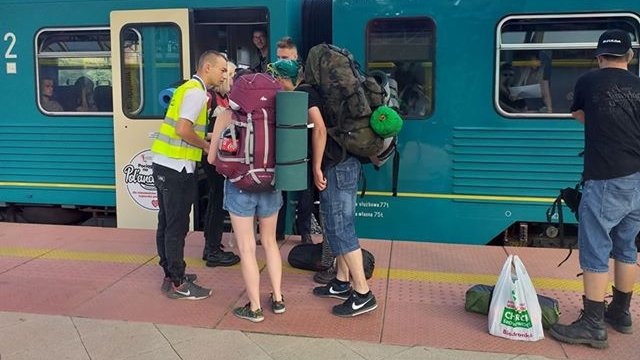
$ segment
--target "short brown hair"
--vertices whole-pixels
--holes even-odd
[[[296,45],[292,38],[288,36],[286,36],[282,38],[277,42],[277,48],[297,49]]]

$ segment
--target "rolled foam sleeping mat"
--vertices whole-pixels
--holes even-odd
[[[307,160],[308,148],[308,130],[307,126],[308,108],[308,93],[300,91],[279,91],[276,96],[276,166],[275,170],[276,178],[276,189],[287,191],[297,191],[306,189],[308,184]]]
[[[160,92],[158,98],[160,104],[164,109],[168,108],[169,105],[174,92],[175,92],[175,88],[168,88],[161,91]]]

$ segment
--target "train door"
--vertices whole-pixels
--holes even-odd
[[[152,177],[150,147],[163,119],[172,88],[184,79],[189,79],[202,52],[212,49],[225,53],[229,59],[242,68],[250,67],[259,60],[252,39],[254,29],[269,29],[269,11],[264,7],[250,8],[173,9],[161,10],[115,11],[111,12],[111,31],[114,90],[114,132],[116,183],[117,226],[123,228],[155,228],[157,220],[157,197]],[[193,213],[193,229],[200,231],[208,193],[205,183],[201,180],[199,188],[199,197]],[[200,179],[205,176],[199,171]]]
[[[182,79],[187,79],[190,75],[190,13],[188,9],[116,11],[111,12],[111,43],[113,71],[113,100],[117,227],[122,228],[155,228],[157,221],[157,197],[152,177],[150,147],[164,117],[165,109],[162,105],[161,92]]]

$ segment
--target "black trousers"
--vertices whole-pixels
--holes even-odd
[[[197,193],[197,186],[195,174],[188,174],[185,169],[181,172],[153,163],[153,173],[154,183],[157,190],[159,210],[156,240],[158,255],[160,259],[159,263],[165,272],[165,276],[170,277],[176,287],[181,283],[185,275],[186,264],[184,260],[184,252],[185,238],[189,229],[189,215]]]
[[[223,209],[224,183],[225,178],[216,171],[215,166],[209,164],[205,158],[201,164],[202,168],[206,175],[206,179],[208,186],[208,200],[205,214],[204,223],[205,253],[210,253],[220,249],[222,237],[224,230],[224,223],[227,211]]]
[[[298,201],[296,209],[296,221],[295,221],[297,232],[300,235],[311,234],[311,216],[314,211],[314,189],[310,188],[298,192]]]

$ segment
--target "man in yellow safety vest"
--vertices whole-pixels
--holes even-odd
[[[197,300],[209,297],[212,291],[195,284],[196,274],[185,274],[184,249],[186,235],[189,230],[189,214],[197,193],[196,170],[196,161],[200,161],[203,151],[208,151],[210,145],[206,138],[207,88],[220,85],[225,79],[227,71],[226,57],[221,53],[209,50],[201,55],[198,62],[196,74],[189,80],[175,90],[158,134],[151,147],[153,154],[153,173],[154,183],[157,190],[159,210],[156,237],[158,254],[165,276],[161,289],[169,298]]]

